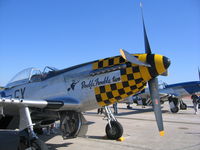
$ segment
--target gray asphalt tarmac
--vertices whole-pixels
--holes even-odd
[[[126,104],[118,104],[118,108],[119,114],[116,116],[119,122],[123,125],[124,131],[123,137],[126,140],[122,141],[109,140],[105,138],[105,128],[107,121],[103,119],[103,115],[97,115],[95,110],[87,112],[84,115],[89,123],[88,131],[86,137],[80,137],[73,139],[63,140],[58,130],[57,129],[57,133],[49,136],[45,135],[39,136],[47,145],[50,150],[95,150],[100,150],[104,149],[111,150],[123,150],[121,149],[130,150],[193,150],[200,150],[200,114],[196,115],[194,113],[191,100],[189,99],[185,99],[184,102],[186,102],[188,106],[188,110],[180,110],[177,114],[173,114],[169,111],[169,107],[168,103],[165,103],[162,108],[164,124],[165,132],[165,136],[161,137],[159,135],[155,120],[154,113],[151,107],[142,108],[141,106],[137,106],[133,104],[133,109],[126,109]]]

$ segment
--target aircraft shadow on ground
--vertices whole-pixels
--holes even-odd
[[[63,143],[61,144],[46,144],[48,148],[48,150],[58,150],[58,148],[65,147],[65,148],[74,143]]]
[[[87,135],[86,138],[92,139],[105,140],[110,140],[108,138],[101,136],[93,136]]]
[[[134,109],[136,108],[132,109],[128,109],[131,111],[127,112],[120,112],[116,115],[119,116],[121,116],[135,114],[146,113],[155,111],[151,108],[139,109]],[[166,110],[162,110],[162,113],[167,113],[170,111]]]
[[[146,113],[155,111],[152,109],[154,108],[137,108],[139,109],[135,108],[130,109],[124,108],[118,108],[118,114],[114,114],[117,116],[121,116],[135,114]],[[91,115],[95,115],[96,114],[97,116],[97,112],[87,112],[84,114],[88,115],[86,114]],[[120,110],[122,110],[123,109],[130,110],[127,112],[120,112]],[[162,110],[162,113],[169,113],[169,111],[167,110]],[[163,108],[162,106],[161,109]]]
[[[187,132],[184,134],[191,134],[196,135],[200,135],[200,132]]]
[[[47,141],[51,139],[56,136],[62,136],[59,130],[56,130],[57,133],[55,134],[46,135],[45,133],[41,135],[38,135],[40,139],[41,140],[45,143]],[[47,144],[49,143],[46,144],[49,150],[56,150],[61,147],[67,147],[72,144],[74,143],[65,142],[67,143],[57,144]]]

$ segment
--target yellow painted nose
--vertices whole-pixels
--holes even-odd
[[[151,65],[151,67],[139,66],[141,73],[142,76],[145,81],[147,81],[157,76],[162,74],[167,71],[167,70],[170,65],[170,60],[166,57],[161,55],[155,54],[138,54],[137,56],[139,60],[147,63]]]
[[[168,68],[170,64],[170,60],[166,57],[161,55],[155,54],[154,57],[155,64],[155,68],[158,74],[159,75],[160,75],[167,71],[167,67]]]

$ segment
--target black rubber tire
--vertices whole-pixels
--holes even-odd
[[[39,140],[36,140],[32,142],[31,145],[32,150],[42,150],[40,145]]]
[[[123,132],[123,128],[121,124],[119,122],[115,121],[111,121],[110,123],[111,123],[112,128],[110,128],[109,124],[107,124],[105,130],[106,130],[106,134],[108,138],[109,139],[116,140],[120,138],[122,136]]]
[[[183,104],[180,104],[180,109],[182,110],[186,110],[187,109],[187,105],[185,103],[181,103]]]
[[[177,113],[179,110],[179,108],[177,107],[175,107],[171,109],[172,114],[173,113]]]
[[[132,109],[132,107],[131,106],[127,106],[127,109]]]
[[[43,133],[43,129],[41,128],[34,128],[34,132],[37,134],[42,135]]]
[[[26,144],[23,142],[20,143],[18,147],[18,150],[24,150],[28,148],[31,148],[33,150],[42,150],[42,148],[41,148],[39,140],[33,140],[35,141],[31,141],[31,147],[30,147],[26,145],[27,143]]]

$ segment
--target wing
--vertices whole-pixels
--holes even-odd
[[[77,100],[67,97],[63,98],[58,98],[60,99],[55,98],[50,100],[36,100],[20,99],[16,99],[0,98],[0,113],[3,115],[4,106],[5,107],[6,112],[9,108],[11,112],[15,109],[18,111],[14,114],[12,115],[8,114],[7,113],[5,117],[0,118],[0,128],[3,129],[14,129],[18,128],[21,130],[34,125],[35,128],[41,128],[47,126],[48,126],[53,123],[57,120],[61,120],[60,121],[62,125],[61,130],[64,139],[65,138],[73,138],[77,136],[82,136],[86,134],[87,130],[87,126],[86,122],[87,122],[82,114],[78,111],[80,107],[80,103]],[[77,128],[66,128],[66,123],[67,125],[70,121],[70,125],[74,127],[74,126]],[[11,116],[11,120],[8,120],[10,116]],[[4,125],[4,124],[7,120],[6,125]],[[42,108],[40,109],[34,109],[36,108]],[[65,110],[66,111],[61,111],[61,110]],[[70,110],[75,110],[73,111]],[[69,126],[68,124],[67,127]]]
[[[0,98],[0,105],[1,107],[12,106],[23,106],[36,108],[47,109],[52,110],[50,109],[57,110],[64,110],[62,109],[69,110],[78,110],[80,107],[80,101],[69,97],[62,97],[53,99],[45,100],[38,100],[22,99],[18,99],[10,98],[12,99],[4,98]]]
[[[164,92],[166,91],[161,91],[159,92],[160,100],[163,102],[168,101],[168,97],[172,96],[173,95],[175,94]],[[146,99],[150,99],[150,94],[148,89],[145,89],[145,91],[140,93],[140,94],[137,95],[140,97]]]

